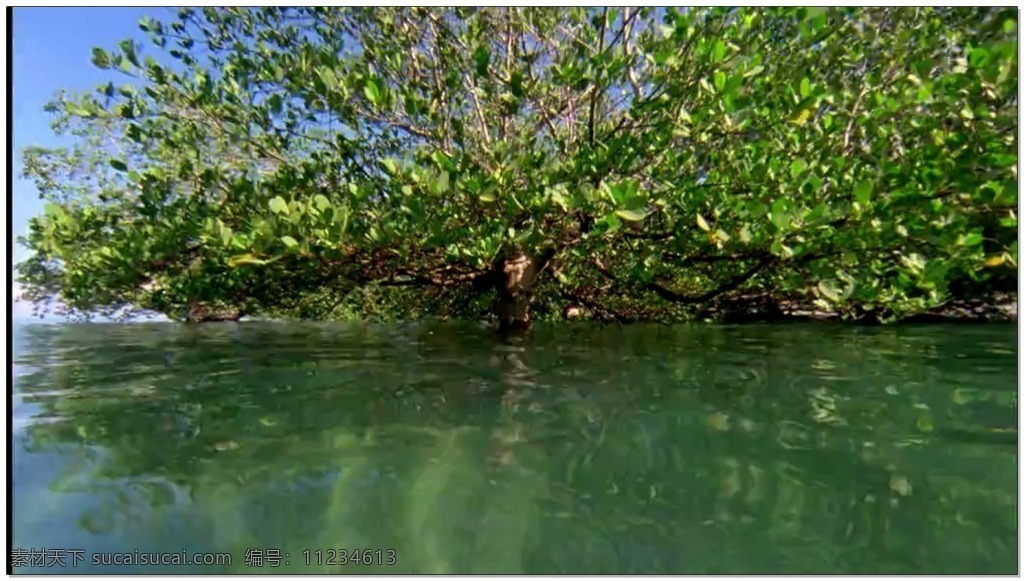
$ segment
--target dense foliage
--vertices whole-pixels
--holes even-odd
[[[74,313],[140,309],[200,320],[249,314],[324,318],[349,314],[479,316],[491,309],[507,324],[553,314],[572,308],[603,320],[663,320],[809,305],[850,318],[892,319],[1017,287],[1017,12],[1010,9],[614,9],[206,8],[181,10],[173,21],[139,23],[166,57],[156,61],[131,41],[93,53],[93,63],[135,79],[79,95],[62,94],[52,107],[57,129],[80,137],[70,150],[26,150],[25,169],[49,203],[24,241],[34,254],[18,268],[28,299],[57,300]]]

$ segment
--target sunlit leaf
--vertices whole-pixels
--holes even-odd
[[[615,212],[616,215],[624,220],[631,222],[638,222],[643,220],[648,215],[646,211],[633,210],[629,209],[620,209]]]
[[[289,208],[287,203],[282,197],[278,196],[271,199],[269,203],[269,206],[272,211],[277,214],[289,214]]]
[[[369,102],[375,106],[379,106],[382,101],[382,91],[376,79],[368,78],[364,87],[364,93]]]
[[[866,205],[870,202],[873,191],[874,185],[870,180],[862,180],[856,184],[854,191],[855,198],[862,206]]]
[[[1006,259],[1005,255],[999,254],[1001,255],[994,255],[987,258],[985,262],[986,266],[991,267],[996,267],[1000,266],[1005,263]]]
[[[807,167],[807,164],[805,160],[799,158],[792,161],[790,165],[790,172],[792,177],[795,178],[803,174]]]
[[[812,113],[811,109],[802,109],[792,116],[791,120],[794,124],[801,125],[805,124],[810,117]]]
[[[828,280],[818,282],[818,289],[821,294],[830,301],[835,302],[839,300],[841,296],[841,294],[834,281]]]
[[[245,264],[262,265],[266,264],[267,261],[257,258],[250,254],[246,254],[244,255],[234,256],[229,259],[228,264],[229,266],[233,267]]]

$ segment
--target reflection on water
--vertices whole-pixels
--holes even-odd
[[[34,326],[15,329],[13,547],[98,551],[228,551],[234,563],[220,567],[134,568],[139,572],[706,573],[1009,573],[1017,571],[1016,481],[1017,417],[1016,329],[1010,325],[871,329],[816,325],[720,327],[601,327],[585,325],[538,327],[529,337],[502,341],[481,326],[451,324],[404,326],[245,323],[189,327],[166,324]],[[317,564],[332,550],[395,550],[395,564]],[[246,549],[281,550],[281,566],[247,567]],[[132,572],[130,567],[94,567],[88,560],[74,569],[50,568],[50,572]]]

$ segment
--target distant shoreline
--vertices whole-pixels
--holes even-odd
[[[1018,303],[1016,294],[1003,294],[990,301],[953,301],[925,312],[912,315],[886,324],[891,325],[933,323],[1017,323]],[[766,321],[783,321],[788,320],[801,321],[844,322],[837,312],[816,310],[812,305],[790,303],[781,309],[762,313],[737,311],[733,313],[725,313],[724,318],[727,322],[736,323]],[[879,323],[869,320],[847,320],[850,324],[874,325]]]
[[[585,317],[573,319],[538,319],[535,324],[592,323],[607,325],[681,325],[692,324],[717,325],[753,325],[771,323],[828,323],[861,326],[899,327],[906,325],[969,324],[1017,324],[1018,305],[1015,297],[1012,302],[984,305],[952,305],[883,324],[868,320],[845,320],[835,313],[796,308],[783,312],[736,312],[714,320],[643,321],[611,322]],[[434,317],[401,321],[371,321],[364,319],[284,319],[245,317],[237,321],[212,321],[200,323],[191,323],[170,320],[163,317],[139,318],[120,320],[107,319],[87,321],[56,318],[11,317],[12,326],[44,325],[49,326],[89,324],[125,325],[130,324],[169,324],[191,327],[219,326],[228,323],[368,323],[383,324],[438,323],[464,323],[493,324],[493,321]]]

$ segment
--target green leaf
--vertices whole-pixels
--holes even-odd
[[[125,162],[121,159],[113,158],[109,160],[109,165],[114,169],[122,172],[127,170],[127,166]]]
[[[379,106],[382,101],[382,94],[380,86],[377,80],[372,78],[368,78],[365,83],[364,90],[364,94],[370,103],[375,106]]]
[[[863,180],[856,184],[854,191],[855,200],[862,206],[866,206],[870,202],[874,187],[873,181]]]
[[[778,229],[783,230],[790,224],[790,217],[788,211],[788,204],[781,199],[777,199],[771,204],[770,220]]]
[[[627,187],[625,183],[618,183],[610,186],[606,181],[602,185],[611,201],[618,205],[623,202],[627,194]]]
[[[89,118],[93,116],[92,110],[78,105],[70,104],[66,106],[68,113],[72,115],[85,118]]]
[[[314,196],[314,202],[316,206],[319,210],[323,211],[331,207],[331,204],[327,197],[322,194],[318,194]]]
[[[790,165],[790,173],[792,178],[794,179],[803,174],[807,167],[807,163],[804,159],[796,158]]]
[[[476,72],[479,77],[486,77],[488,74],[488,67],[490,63],[490,52],[486,47],[480,46],[474,52],[474,59],[476,67]]]
[[[328,90],[333,91],[339,87],[339,82],[333,70],[327,67],[323,67],[318,70],[318,75]],[[376,103],[371,98],[371,102]]]
[[[802,108],[795,113],[790,119],[791,122],[797,125],[804,125],[812,115],[812,110],[808,108]]]
[[[456,167],[451,157],[441,152],[435,152],[431,154],[431,158],[438,167],[446,171],[451,172],[455,171]]]
[[[517,98],[522,98],[524,93],[523,83],[524,79],[523,73],[517,70],[512,73],[510,81],[510,90],[513,96]]]
[[[979,47],[971,49],[968,59],[970,66],[974,68],[980,68],[985,66],[989,61],[991,57],[991,53],[987,50]]]
[[[982,233],[975,231],[961,236],[959,241],[960,245],[969,247],[978,245],[983,241],[983,237]]]
[[[292,237],[287,235],[281,237],[281,241],[290,249],[296,247],[299,243]]]
[[[132,40],[126,39],[118,44],[128,62],[137,67],[139,66],[139,62],[135,44]]]
[[[760,74],[764,71],[764,67],[760,65],[754,67],[749,70],[744,74],[744,78],[748,78],[756,76]]]
[[[397,175],[398,171],[397,162],[393,159],[389,158],[385,158],[380,162],[383,167],[387,173],[393,176]]]
[[[834,281],[828,280],[823,280],[818,283],[818,289],[822,295],[830,301],[834,302],[838,302],[841,295],[839,290]]]
[[[810,80],[805,76],[800,83],[799,91],[802,98],[806,98],[810,96],[811,92],[811,85]]]
[[[645,211],[641,211],[624,209],[615,210],[615,214],[622,219],[631,222],[638,222],[643,220],[649,214]]]
[[[97,67],[103,69],[107,69],[111,68],[111,60],[109,54],[102,49],[97,47],[92,49],[92,64]]]
[[[727,46],[725,42],[721,40],[717,40],[714,44],[712,50],[712,58],[714,62],[721,61],[724,57],[727,51]]]
[[[622,205],[622,209],[635,210],[639,210],[643,209],[647,206],[648,200],[646,196],[638,194],[636,195],[630,195],[623,200]],[[630,191],[632,191],[631,187]]]
[[[268,99],[268,104],[271,111],[275,114],[280,114],[282,110],[283,106],[283,101],[281,96],[277,94],[272,94]]]
[[[713,82],[715,87],[719,92],[723,91],[726,85],[727,77],[726,72],[718,70],[714,72],[713,77]]]
[[[613,213],[608,215],[601,221],[606,225],[608,233],[612,233],[616,232],[622,228],[622,222],[616,214],[617,213]]]
[[[1006,258],[1005,255],[993,255],[985,260],[985,265],[988,267],[996,267],[1000,266],[1004,263]]]
[[[704,231],[710,231],[710,226],[699,212],[696,216],[696,222],[699,228]]]
[[[491,203],[496,201],[496,197],[490,193],[483,193],[479,195],[479,201],[486,203]]]
[[[272,212],[276,214],[288,214],[289,210],[287,202],[281,197],[277,196],[270,200],[269,205]]]
[[[552,203],[554,204],[564,211],[569,211],[569,204],[562,192],[557,190],[549,190],[549,197]]]

